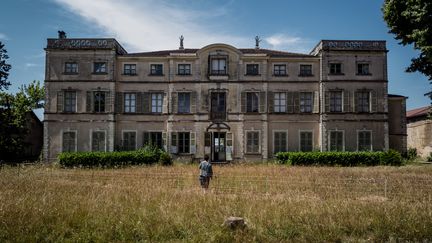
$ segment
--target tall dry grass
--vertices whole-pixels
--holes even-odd
[[[432,241],[432,166],[339,168],[325,167],[288,167],[276,165],[252,165],[214,166],[215,177],[210,186],[211,190],[205,193],[199,188],[196,165],[176,165],[172,167],[149,166],[120,169],[64,169],[42,166],[32,166],[23,168],[9,167],[0,170],[0,242],[33,242],[38,241],[105,242],[146,241],[230,242],[331,241],[360,241],[367,240],[378,241],[399,240]],[[240,216],[246,219],[248,226],[245,230],[232,231],[220,226],[227,216]]]

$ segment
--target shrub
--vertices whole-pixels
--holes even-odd
[[[417,149],[415,148],[409,148],[407,152],[407,158],[408,160],[412,160],[418,157]]]
[[[427,156],[427,161],[430,162],[432,162],[432,153],[431,151],[428,157]]]
[[[165,152],[160,149],[153,147],[145,147],[135,151],[126,151],[104,152],[69,152],[61,153],[58,158],[61,166],[66,167],[115,167],[132,165],[136,165],[161,163],[162,159],[164,165],[168,165],[172,164],[172,160],[169,154]],[[169,162],[171,159],[171,163]]]
[[[164,166],[168,166],[173,164],[173,160],[169,153],[164,151],[164,152],[161,153],[159,159],[159,164]]]
[[[390,150],[386,152],[282,152],[276,154],[277,162],[281,164],[296,165],[317,165],[340,166],[365,166],[388,165],[402,165],[402,159],[401,155],[397,152],[393,150]]]

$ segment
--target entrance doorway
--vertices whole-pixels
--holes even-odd
[[[226,159],[226,133],[224,132],[213,132],[212,147],[212,157],[213,157],[212,161],[219,162],[225,161]]]

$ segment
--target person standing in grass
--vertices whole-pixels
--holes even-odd
[[[210,180],[211,179],[213,174],[212,167],[212,166],[209,160],[209,156],[205,154],[204,159],[204,160],[200,162],[199,168],[200,170],[200,176],[199,178],[201,186],[204,190],[205,191],[207,190],[209,186]]]

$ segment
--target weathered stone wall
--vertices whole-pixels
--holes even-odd
[[[416,148],[419,156],[426,157],[432,152],[432,120],[417,121],[419,122],[410,123],[407,125],[408,129],[408,148]]]

